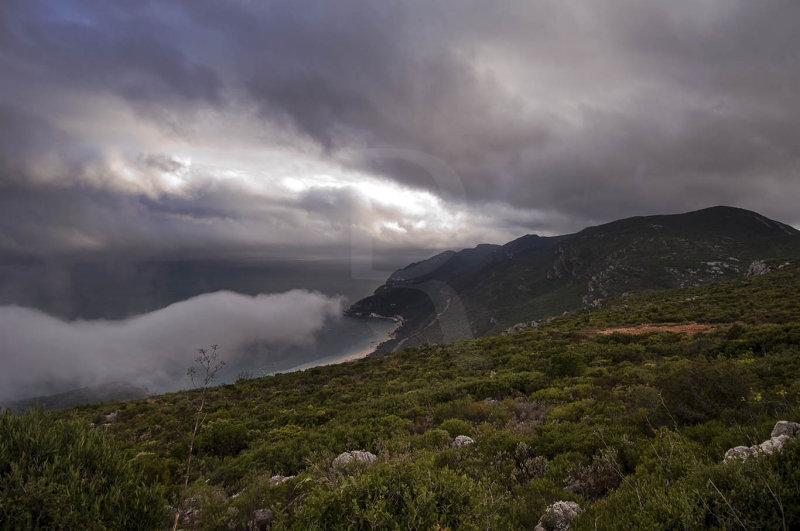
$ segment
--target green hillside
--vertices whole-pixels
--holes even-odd
[[[605,299],[636,291],[685,287],[742,276],[754,260],[800,255],[800,231],[749,210],[729,207],[714,207],[689,213],[629,218],[585,229],[577,233],[558,237],[525,236],[502,246],[480,246],[455,253],[444,253],[396,272],[373,295],[354,304],[350,311],[357,315],[375,314],[404,317],[404,323],[395,340],[383,345],[382,353],[399,347],[462,339],[499,332],[519,322],[537,320],[601,303]]]
[[[243,529],[269,525],[276,529],[438,529],[533,529],[549,504],[560,500],[577,502],[585,511],[573,522],[574,529],[687,529],[708,528],[789,529],[800,525],[800,443],[791,439],[780,453],[723,464],[727,448],[764,442],[777,420],[800,421],[800,266],[772,261],[770,273],[669,291],[638,293],[607,301],[603,306],[562,316],[515,334],[491,336],[444,345],[420,346],[386,356],[220,386],[210,391],[205,422],[198,438],[184,528]],[[136,401],[85,406],[52,414],[31,413],[22,418],[49,415],[88,431],[100,432],[155,492],[163,493],[164,505],[177,503],[197,391],[176,393]],[[11,480],[14,456],[0,451],[0,522],[32,510]],[[347,450],[366,450],[378,456],[375,462],[332,467],[333,458]],[[455,436],[470,436],[475,443],[453,448]],[[272,475],[295,476],[281,482]],[[171,525],[165,508],[164,527]]]

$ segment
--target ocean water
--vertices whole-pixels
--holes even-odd
[[[79,321],[112,322],[149,313],[202,294],[229,291],[246,295],[275,294],[300,289],[318,292],[329,297],[343,298],[345,308],[351,303],[370,294],[382,282],[382,278],[360,278],[351,268],[349,261],[247,259],[131,261],[117,260],[46,261],[42,260],[0,260],[0,306],[20,306],[34,309],[68,323]],[[230,383],[239,379],[292,371],[354,359],[370,353],[396,329],[397,323],[384,319],[362,319],[343,316],[328,319],[306,344],[288,346],[284,344],[252,343],[239,348],[237,352],[225,352],[226,364],[214,383]],[[175,376],[147,384],[149,392],[158,393],[184,389],[191,385],[182,368],[173,366],[167,373]],[[76,387],[75,383],[42,382],[46,393],[30,389],[32,395],[67,391]]]
[[[75,260],[39,259],[4,260],[0,256],[0,305],[13,304],[36,309],[56,317],[69,320],[121,319],[153,311],[204,293],[226,290],[249,295],[285,292],[294,289],[317,291],[329,296],[343,296],[350,303],[367,296],[382,282],[383,278],[362,278],[348,260],[281,260],[262,258],[132,260],[105,258]],[[395,265],[390,264],[383,267],[388,271]]]
[[[314,341],[312,345],[283,347],[266,344],[258,344],[250,345],[238,361],[226,365],[219,375],[218,383],[231,383],[240,378],[257,377],[306,369],[318,366],[349,361],[368,355],[396,329],[397,323],[387,319],[363,319],[344,316],[334,320],[329,320],[321,330],[315,334]]]

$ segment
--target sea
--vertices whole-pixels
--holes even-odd
[[[280,293],[295,289],[302,289],[344,299],[344,307],[372,293],[385,279],[392,270],[409,262],[407,256],[383,262],[380,267],[364,275],[364,269],[354,268],[350,260],[311,259],[291,260],[254,256],[206,259],[182,258],[137,260],[120,258],[66,259],[17,258],[0,260],[0,305],[13,305],[31,308],[65,321],[114,321],[148,313],[205,293],[228,291],[249,295]],[[388,339],[399,324],[389,319],[365,319],[344,316],[328,319],[314,335],[314,341],[304,345],[282,346],[267,344],[251,344],[219,373],[216,383],[230,383],[236,380],[305,369],[316,366],[353,360],[371,353],[380,343]],[[188,383],[185,378],[178,378],[173,382],[148,391],[156,393],[185,389]]]

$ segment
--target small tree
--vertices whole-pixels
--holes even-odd
[[[189,439],[187,460],[184,481],[176,511],[173,530],[176,530],[180,520],[181,508],[184,503],[190,477],[191,464],[194,446],[198,434],[205,419],[204,408],[207,397],[207,390],[219,370],[225,365],[224,361],[218,359],[218,345],[212,345],[210,349],[200,348],[194,366],[189,367],[187,374],[191,380],[193,387],[200,389],[200,395],[195,415],[195,423]]]

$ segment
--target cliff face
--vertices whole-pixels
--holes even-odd
[[[394,340],[382,346],[381,352],[405,346],[467,338],[498,332],[516,323],[544,318],[577,308],[602,304],[603,299],[632,291],[690,286],[745,274],[753,260],[800,255],[800,231],[750,211],[728,207],[715,207],[684,214],[629,218],[585,229],[575,234],[553,237],[525,236],[501,246],[485,245],[456,252],[449,251],[397,271],[373,295],[355,303],[349,310],[350,315],[376,314],[402,317],[404,323]]]

